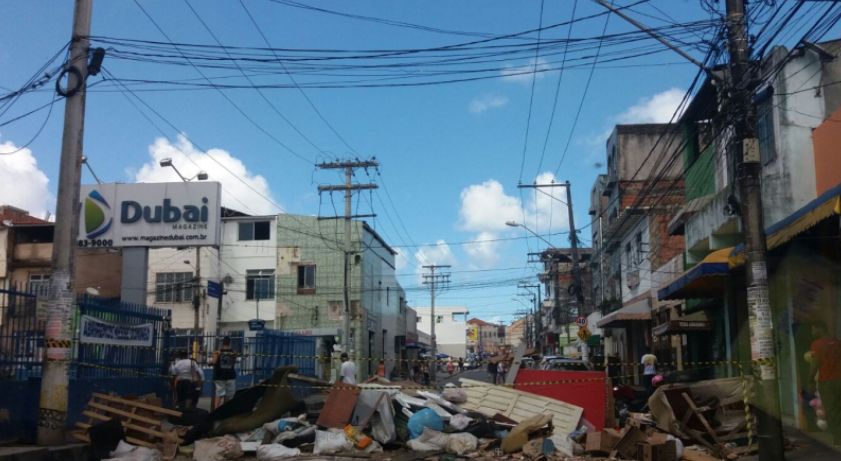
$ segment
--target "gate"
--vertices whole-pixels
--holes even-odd
[[[30,377],[40,377],[42,369],[43,339],[45,324],[43,317],[38,315],[38,309],[39,303],[36,295],[14,287],[10,289],[0,289],[0,380],[24,380]]]

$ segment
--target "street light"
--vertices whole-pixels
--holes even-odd
[[[550,242],[542,236],[538,234],[529,228],[525,225],[512,220],[504,222],[508,227],[520,227],[527,231],[547,244],[550,248],[555,249],[556,247]]]
[[[197,174],[189,178],[187,178],[181,174],[179,170],[175,166],[171,158],[164,158],[159,161],[159,165],[164,168],[171,167],[181,179],[185,182],[189,182],[195,179],[202,181],[207,180],[209,176],[204,170],[200,170]]]

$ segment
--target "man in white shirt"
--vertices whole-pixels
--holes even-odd
[[[342,362],[340,370],[340,376],[342,383],[356,385],[356,367],[355,363],[350,360],[347,353],[342,353],[341,358]]]
[[[641,361],[641,365],[643,365],[643,383],[645,386],[647,392],[650,396],[653,392],[652,380],[656,374],[656,369],[657,359],[655,355],[649,352],[642,356]]]
[[[189,358],[186,351],[181,351],[178,360],[174,362],[170,368],[170,373],[173,377],[173,385],[176,395],[176,407],[182,409],[195,407],[200,392],[196,389],[201,389],[204,379],[204,375],[203,370],[199,367],[195,361]]]

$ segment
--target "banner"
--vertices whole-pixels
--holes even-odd
[[[84,314],[81,318],[80,331],[80,343],[115,345],[138,346],[146,346],[148,347],[153,345],[154,332],[153,324],[127,325],[120,325],[107,322]]]

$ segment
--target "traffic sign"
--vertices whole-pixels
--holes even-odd
[[[583,341],[587,341],[590,336],[591,336],[591,332],[588,330],[586,326],[582,326],[581,328],[580,326],[578,333],[578,337]]]
[[[208,297],[220,299],[222,295],[222,287],[220,282],[216,282],[208,279],[207,290],[207,295]]]
[[[583,327],[587,325],[587,318],[583,316],[579,316],[576,320],[576,324],[581,327]]]

